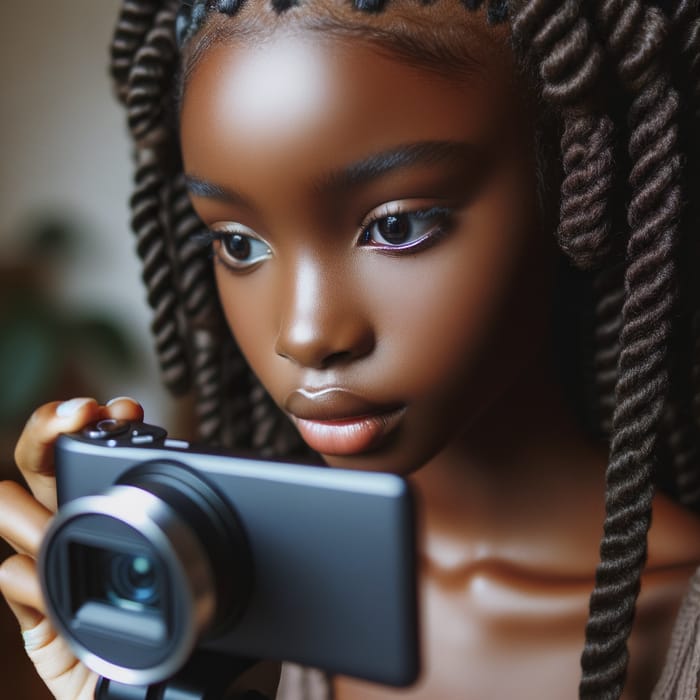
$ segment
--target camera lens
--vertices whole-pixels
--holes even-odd
[[[129,607],[138,607],[153,606],[159,604],[160,589],[158,572],[153,561],[147,556],[121,553],[105,554],[108,559],[108,565],[105,569],[108,576],[108,595],[111,600],[120,606]]]
[[[154,461],[136,465],[127,471],[105,492],[75,498],[64,505],[44,540],[39,558],[42,586],[52,620],[83,662],[98,674],[128,685],[156,684],[173,675],[189,658],[201,638],[221,636],[246,609],[252,584],[252,563],[246,537],[232,508],[207,482],[187,467],[173,462]]]

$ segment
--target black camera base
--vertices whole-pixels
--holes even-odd
[[[147,686],[127,685],[100,677],[95,692],[95,700],[252,700],[268,700],[256,691],[235,690],[231,695],[230,690],[235,680],[256,661],[200,652],[194,655],[186,665],[176,675],[164,682]]]

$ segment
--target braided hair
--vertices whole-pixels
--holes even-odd
[[[690,184],[698,181],[700,144],[700,11],[697,0],[460,0],[467,11],[483,11],[489,24],[510,23],[512,47],[554,129],[537,139],[557,186],[546,196],[559,204],[555,235],[572,273],[586,289],[587,312],[581,314],[584,388],[580,395],[596,432],[609,440],[610,452],[606,478],[606,516],[582,659],[581,698],[615,699],[622,694],[628,660],[627,647],[646,554],[653,493],[660,484],[688,508],[700,508],[700,291],[693,265],[700,261],[700,239],[692,234],[700,222],[700,207],[689,195]],[[192,241],[201,224],[186,195],[174,113],[179,85],[179,52],[215,13],[235,16],[244,0],[124,0],[112,44],[111,68],[118,97],[125,106],[135,147],[135,187],[131,202],[132,222],[153,317],[152,330],[165,384],[176,394],[194,389],[201,437],[227,446],[253,448],[276,456],[291,455],[304,447],[246,364],[227,329],[217,300],[209,259]],[[340,0],[366,13],[380,13],[391,0]],[[305,0],[270,0],[279,15]]]

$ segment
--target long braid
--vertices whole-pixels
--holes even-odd
[[[622,308],[624,300],[624,274],[619,265],[605,269],[597,274],[593,282],[593,291],[595,299],[595,307],[594,312],[596,320],[594,334],[594,344],[595,348],[593,362],[595,370],[595,379],[599,428],[602,434],[609,438],[612,431],[612,421],[615,405],[615,388],[617,381],[620,350],[620,334],[622,326]]]
[[[621,371],[618,375],[610,463],[608,469],[607,512],[596,583],[591,599],[586,645],[582,657],[581,697],[618,698],[622,692],[628,657],[626,644],[631,628],[641,572],[646,556],[646,542],[653,491],[651,461],[655,425],[645,427],[639,419],[644,408],[632,392],[639,384],[628,380],[634,377],[635,362],[629,362],[631,335],[622,324]],[[514,35],[522,41],[531,38],[536,51],[541,55],[540,74],[545,84],[542,95],[563,103],[564,133],[562,143],[564,174],[558,235],[561,247],[582,267],[592,267],[612,249],[609,205],[612,189],[612,122],[607,117],[589,113],[586,102],[594,102],[588,93],[600,70],[600,53],[590,36],[590,28],[586,19],[580,15],[581,3],[567,2],[556,9],[537,1],[525,4],[513,21]],[[635,437],[647,438],[640,450],[633,447]],[[637,458],[644,449],[642,470],[636,472]],[[629,246],[634,250],[635,239],[632,235]],[[644,378],[652,378],[657,366]],[[642,221],[638,215],[633,225]],[[550,88],[546,83],[556,81]]]
[[[205,227],[193,209],[188,196],[184,175],[180,173],[174,178],[168,209],[172,212],[171,227],[176,245],[178,274],[184,309],[190,319],[203,322],[209,321],[218,309],[216,299],[216,290],[211,272],[209,256],[197,242],[197,235],[202,233]]]
[[[252,448],[253,425],[250,398],[250,386],[254,377],[233,338],[229,335],[223,339],[219,349],[220,354],[222,382],[220,388],[220,403],[221,429],[219,440],[221,445],[230,448],[236,447],[248,449]]]
[[[542,92],[550,100],[561,103],[565,127],[562,139],[564,174],[558,236],[562,248],[582,267],[591,267],[611,250],[609,202],[613,186],[612,123],[608,118],[591,112],[595,95],[590,94],[601,67],[600,49],[592,38],[588,19],[581,14],[583,3],[571,1],[555,8],[553,3],[534,0],[518,8],[512,24],[515,39],[521,46],[531,42],[540,58],[540,75],[545,85]],[[601,545],[601,560],[592,597],[586,644],[582,659],[583,675],[579,692],[582,697],[618,698],[622,690],[627,662],[626,641],[628,637],[645,553],[648,526],[643,517],[625,522],[627,531],[610,518],[617,516],[622,499],[609,496],[606,534]],[[613,490],[621,481],[623,488],[629,485],[617,477],[622,465],[613,448],[607,478]],[[650,476],[641,482],[644,504],[650,509],[651,493],[645,493],[643,487],[651,482]],[[613,441],[619,438],[619,421],[613,420]],[[634,545],[632,561],[625,557],[629,544]],[[621,533],[625,547],[616,546]]]
[[[110,70],[120,100],[125,102],[128,89],[128,79],[136,52],[142,44],[145,37],[152,26],[154,18],[160,6],[160,0],[125,0],[117,22],[111,46],[111,55]]]
[[[164,185],[159,165],[153,162],[152,153],[139,154],[142,162],[137,164],[135,179],[135,190],[131,200],[132,214],[132,227],[137,239],[137,252],[143,263],[142,275],[147,292],[147,300],[154,313],[151,327],[155,342],[155,347],[164,382],[168,388],[176,394],[183,393],[189,386],[190,378],[186,346],[178,319],[178,303],[172,266],[167,252],[166,237],[160,214],[161,206],[161,195]]]
[[[680,501],[691,509],[700,510],[700,425],[695,419],[693,405],[700,391],[697,381],[700,359],[696,349],[700,346],[695,317],[699,313],[693,302],[700,296],[700,288],[696,281],[697,273],[694,262],[697,258],[700,223],[700,208],[693,197],[686,203],[682,224],[682,238],[679,243],[679,262],[680,301],[674,335],[671,393],[666,419],[666,432]],[[700,142],[696,135],[698,119],[700,115],[700,20],[697,0],[679,0],[675,6],[669,8],[670,32],[669,43],[678,49],[674,57],[674,76],[688,97],[688,101],[681,114],[681,136],[691,157],[687,160],[685,178],[686,183],[696,183],[699,174]]]
[[[522,49],[533,50],[539,58],[539,74],[542,81],[542,96],[561,111],[564,126],[561,138],[562,177],[557,238],[560,247],[578,268],[597,270],[617,256],[624,241],[615,234],[613,202],[616,187],[615,156],[615,130],[613,118],[599,110],[603,95],[597,94],[603,61],[601,48],[594,39],[589,20],[583,13],[585,5],[580,2],[557,3],[546,0],[518,4],[512,22],[514,39]],[[597,414],[600,433],[609,434],[614,400],[613,389],[617,374],[616,366],[619,353],[619,314],[621,307],[621,284],[612,284],[615,272],[603,269],[594,276],[593,288],[597,301],[592,343],[595,347],[593,365],[596,375],[592,413]]]
[[[518,5],[512,20],[513,36],[521,51],[532,51],[538,59],[543,98],[561,110],[564,126],[561,142],[564,179],[561,188],[560,218],[557,236],[561,247],[577,266],[585,269],[596,266],[601,259],[608,255],[612,246],[609,207],[609,202],[614,180],[614,130],[611,118],[598,112],[595,92],[602,67],[602,50],[592,35],[590,24],[583,11],[585,4],[580,0],[531,0]]]
[[[606,115],[586,115],[581,117],[572,116],[565,120],[565,129],[562,140],[563,166],[565,176],[562,186],[561,216],[557,234],[560,247],[578,266],[585,269],[599,266],[602,260],[609,256],[614,244],[610,212],[610,194],[614,185],[613,130],[612,120]]]
[[[135,189],[131,200],[133,229],[137,240],[137,251],[143,262],[143,276],[149,304],[154,312],[152,329],[165,384],[175,393],[185,392],[191,383],[186,332],[180,307],[171,239],[167,230],[168,222],[163,212],[167,211],[172,171],[172,153],[177,144],[170,125],[167,105],[176,70],[177,58],[172,39],[172,30],[177,4],[174,0],[156,4],[150,0],[140,4],[130,2],[126,4],[119,21],[112,49],[112,72],[117,78],[117,93],[126,106],[129,126],[136,145]],[[143,39],[138,48],[133,45],[138,38]],[[125,36],[131,37],[130,43],[125,40]]]
[[[625,83],[640,86],[643,78],[652,83],[630,107],[631,130],[630,155],[633,161],[630,182],[635,190],[628,217],[632,232],[627,249],[632,263],[626,274],[627,302],[623,305],[620,355],[606,504],[607,512],[595,589],[592,595],[586,647],[582,657],[583,676],[580,691],[582,697],[618,698],[622,691],[628,656],[626,642],[630,632],[641,572],[646,559],[646,539],[650,520],[654,450],[658,425],[668,384],[667,361],[675,275],[673,252],[677,237],[675,227],[679,206],[680,163],[675,152],[677,132],[674,96],[660,74],[649,75],[655,57],[652,51],[641,51],[639,55],[626,56],[618,63]],[[606,212],[612,187],[612,122],[603,117],[579,116],[567,109],[562,147],[565,171],[559,232],[560,245],[581,267],[592,266],[610,254],[610,212]],[[547,56],[539,65],[545,85],[543,96],[563,100],[585,94],[585,83],[599,67],[593,50],[586,51],[585,20],[577,15],[576,3],[567,3],[554,10],[550,4],[537,0],[524,4],[513,20],[514,35],[522,41],[531,37],[537,51]],[[661,123],[666,127],[666,140],[653,145],[651,159],[642,152],[650,139],[644,128]],[[593,162],[600,165],[600,175],[586,179],[596,168],[581,168],[585,156],[591,157],[597,149],[604,156]],[[642,15],[645,40],[655,30],[654,14]],[[661,99],[671,97],[665,113],[648,115]],[[651,342],[638,340],[639,330],[657,331]],[[650,278],[648,263],[660,263],[659,277]],[[584,236],[579,233],[585,223],[598,225]],[[571,245],[565,235],[572,230],[580,247]],[[652,175],[650,164],[661,167],[662,177]],[[612,9],[610,5],[600,14],[609,21]],[[576,198],[575,188],[581,183],[583,195]],[[617,343],[611,342],[607,354],[613,354]],[[568,77],[573,65],[582,71]],[[551,78],[557,81],[551,89],[546,86]],[[663,206],[657,206],[658,197],[664,197]],[[660,326],[654,330],[649,326],[656,321]],[[660,281],[662,299],[657,302]],[[606,304],[620,297],[614,294]],[[580,28],[574,39],[573,27]]]
[[[681,54],[685,59],[687,79],[690,95],[690,109],[691,119],[686,129],[694,156],[689,181],[697,182],[700,175],[700,139],[697,135],[697,125],[700,120],[700,10],[698,0],[681,0],[676,14],[673,19],[674,25],[681,30]],[[691,384],[692,388],[691,411],[696,429],[700,432],[700,309],[698,304],[693,308],[691,303],[690,313],[691,351]],[[689,219],[689,243],[687,273],[686,278],[689,282],[687,293],[690,300],[700,299],[700,284],[698,280],[696,268],[690,265],[700,257],[700,204],[694,199],[688,204],[691,211]],[[696,460],[696,469],[700,472],[700,460]]]
[[[221,359],[221,346],[226,335],[219,311],[209,256],[194,242],[204,227],[192,208],[187,192],[184,175],[180,173],[175,177],[170,194],[168,209],[171,215],[169,225],[172,235],[176,272],[181,303],[190,331],[192,375],[196,398],[195,410],[198,421],[199,438],[210,443],[221,443],[223,426],[222,393],[224,368]]]
[[[176,16],[177,0],[169,0],[155,16],[154,25],[147,34],[143,44],[136,53],[128,76],[128,90],[125,101],[129,128],[136,143],[143,146],[171,145],[174,137],[169,121],[172,117],[170,99],[171,89],[174,83],[179,59],[176,46],[172,34],[172,27]]]
[[[622,311],[621,349],[606,495],[606,514],[600,564],[597,571],[582,662],[583,676],[580,691],[582,697],[618,698],[622,692],[628,659],[627,640],[630,634],[642,571],[646,560],[647,533],[650,525],[654,467],[659,427],[668,388],[668,357],[671,323],[676,293],[676,266],[674,258],[681,201],[680,182],[681,165],[677,145],[677,120],[678,98],[662,70],[659,54],[666,26],[660,13],[637,2],[608,1],[599,8],[599,23],[611,52],[617,59],[617,71],[623,85],[634,94],[629,113],[632,200],[627,211],[630,234],[627,250],[628,264],[625,275],[626,298]]]

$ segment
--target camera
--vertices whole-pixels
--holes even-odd
[[[276,462],[209,449],[196,449],[187,442],[170,439],[160,426],[109,419],[57,440],[55,457],[59,510],[44,539],[39,556],[39,575],[49,617],[82,662],[102,676],[123,684],[146,685],[158,683],[176,674],[196,651],[211,652],[237,658],[288,661],[389,685],[406,686],[415,681],[419,672],[414,498],[407,482],[396,475]]]

